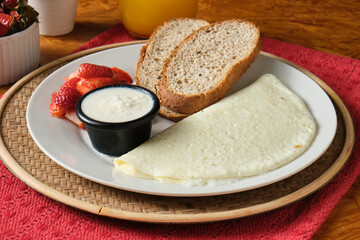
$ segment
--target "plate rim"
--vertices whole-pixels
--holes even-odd
[[[40,103],[39,101],[43,102],[42,91],[47,91],[49,87],[52,88],[58,75],[64,75],[64,71],[70,73],[69,69],[75,69],[74,63],[78,64],[85,61],[92,61],[91,59],[98,57],[104,58],[108,54],[115,54],[109,51],[99,52],[83,56],[58,68],[47,76],[44,79],[36,88],[31,96],[27,107],[26,118],[29,131],[34,141],[45,154],[63,168],[82,177],[100,184],[128,191],[159,196],[182,197],[198,197],[222,195],[245,191],[262,187],[282,180],[299,172],[314,162],[325,152],[332,142],[336,132],[336,117],[335,108],[326,92],[312,79],[299,70],[286,63],[277,60],[271,55],[268,56],[262,53],[262,58],[265,63],[275,64],[281,68],[285,67],[296,74],[300,74],[306,78],[305,82],[313,87],[315,91],[321,91],[322,96],[320,100],[330,101],[328,108],[332,110],[331,114],[334,114],[335,119],[330,126],[335,131],[330,133],[322,131],[322,135],[317,135],[320,139],[326,136],[325,145],[321,142],[325,139],[312,143],[321,146],[321,152],[312,147],[309,154],[315,150],[315,155],[305,158],[301,157],[296,161],[289,162],[280,168],[258,175],[240,180],[240,182],[234,181],[233,183],[217,186],[213,188],[209,186],[199,186],[194,189],[181,186],[174,188],[168,184],[162,185],[154,180],[137,179],[131,176],[126,176],[125,183],[118,183],[113,178],[109,178],[110,167],[114,175],[114,170],[107,164],[99,162],[95,163],[97,167],[103,168],[103,173],[99,174],[99,172],[92,167],[86,170],[87,162],[79,159],[79,164],[73,166],[64,159],[60,158],[61,153],[48,145],[47,142],[40,138],[44,133],[39,131],[35,122],[31,121],[34,117],[30,113],[35,111],[33,101]],[[86,146],[82,144],[79,151],[84,152],[85,155],[91,154],[92,159],[96,157],[87,150]],[[144,44],[134,44],[129,47],[135,46],[140,49]],[[324,117],[319,117],[319,123],[324,124]],[[109,50],[122,51],[121,48],[114,48]],[[79,154],[74,154],[75,158],[81,158]],[[151,180],[157,182],[152,186]],[[317,111],[313,117],[319,116]],[[89,55],[90,59],[83,60]],[[304,100],[308,98],[310,95],[306,95]],[[132,185],[133,180],[138,182]],[[316,108],[316,104],[312,105],[308,102],[312,106]],[[48,126],[48,121],[45,122],[46,126]],[[124,51],[129,51],[126,47]],[[83,137],[84,133],[79,133]],[[37,114],[43,114],[38,111]],[[288,84],[292,84],[289,80]],[[321,124],[321,128],[325,127]],[[72,130],[69,134],[73,134]],[[129,50],[133,52],[132,48]]]
[[[154,217],[156,222],[169,222],[169,217],[165,215],[159,218],[159,214],[151,214],[135,213],[125,216],[123,211],[111,209],[104,207],[84,202],[64,194],[48,186],[34,178],[33,176],[19,165],[8,150],[1,135],[0,142],[0,155],[4,163],[18,178],[22,180],[28,185],[34,189],[47,196],[56,200],[63,199],[67,205],[71,206],[97,214],[118,218],[141,221],[149,221],[154,222]],[[345,131],[346,138],[342,150],[340,154],[330,168],[326,171],[318,178],[309,184],[293,193],[277,199],[276,202],[283,206],[294,201],[291,196],[297,195],[299,199],[306,196],[319,189],[334,177],[342,168],[348,159],[353,148],[355,136],[354,131],[354,125],[350,114],[347,108],[338,95],[332,89],[316,76],[307,70],[302,68],[294,63],[269,53],[261,52],[266,55],[271,56],[292,66],[300,70],[313,79],[329,96],[336,104],[340,111],[344,119]],[[146,42],[146,40],[139,41],[108,45],[95,48],[61,58],[41,67],[20,80],[11,88],[7,92],[0,101],[0,109],[1,117],[8,101],[23,85],[34,77],[56,65],[65,61],[78,58],[87,54],[115,47]],[[249,215],[274,209],[274,206],[268,206],[272,202],[262,204],[255,209],[251,207],[251,213],[243,208],[241,209],[226,211],[214,218],[208,219],[209,213],[199,214],[195,218],[192,213],[190,222],[209,221],[220,220]],[[189,222],[189,219],[180,217],[176,219],[171,219],[171,222]],[[203,219],[206,215],[206,220]],[[277,205],[276,208],[281,206]]]

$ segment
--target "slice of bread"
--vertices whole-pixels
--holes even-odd
[[[171,110],[178,113],[191,114],[200,110],[216,102],[225,96],[226,94],[246,70],[259,54],[262,44],[260,31],[256,25],[250,22],[243,20],[226,20],[202,27],[184,39],[175,50],[171,53],[162,70],[161,77],[156,84],[156,93],[159,98],[162,105]]]
[[[171,52],[179,45],[182,40],[194,31],[204,26],[209,24],[207,21],[199,19],[183,18],[179,18],[168,21],[156,29],[150,37],[146,45],[144,45],[140,52],[140,58],[137,64],[136,77],[136,84],[146,88],[156,93],[155,85],[159,77],[163,67],[163,65],[168,58]],[[178,121],[188,116],[190,114],[183,114],[175,112],[163,106],[161,106],[159,113],[160,115],[174,121]]]

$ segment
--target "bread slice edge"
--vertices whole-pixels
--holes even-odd
[[[191,114],[196,112],[222,99],[226,94],[246,71],[254,61],[260,52],[262,45],[262,40],[259,28],[254,24],[245,20],[224,20],[226,21],[216,22],[201,28],[191,34],[183,40],[175,50],[171,53],[169,58],[164,65],[160,79],[158,79],[156,86],[156,91],[162,105],[171,110],[178,113]],[[168,67],[171,57],[176,54],[180,46],[185,44],[195,38],[204,30],[216,24],[222,24],[228,21],[236,21],[245,22],[252,25],[257,29],[258,35],[251,53],[244,59],[236,63],[228,70],[226,75],[218,83],[215,87],[206,92],[190,95],[184,95],[173,92],[167,80],[166,69]]]
[[[164,23],[156,28],[153,32],[149,38],[147,42],[141,49],[139,55],[139,59],[137,63],[136,70],[135,78],[136,80],[136,85],[142,86],[143,87],[148,88],[147,84],[143,83],[142,78],[139,76],[140,74],[138,69],[140,69],[140,65],[144,63],[143,62],[147,53],[148,47],[150,44],[157,36],[158,31],[161,31],[164,26],[170,22],[174,20],[178,20],[201,21],[210,24],[205,20],[201,19],[189,18],[178,18],[176,19],[172,19]],[[188,114],[178,113],[165,107],[166,106],[161,106],[159,111],[159,115],[169,120],[177,122],[181,120],[190,115],[191,114]]]

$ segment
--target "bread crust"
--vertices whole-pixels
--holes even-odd
[[[188,116],[190,115],[188,114],[177,113],[169,109],[164,106],[160,106],[160,108],[158,114],[163,117],[171,121],[177,122],[183,119]],[[139,66],[144,60],[146,53],[147,48],[149,44],[151,37],[150,38],[146,44],[141,48],[140,52],[140,56],[139,60],[137,64],[136,77],[136,85],[140,86],[145,87],[141,80],[143,78],[139,77],[139,71],[138,73]]]
[[[157,36],[158,32],[162,30],[163,27],[174,21],[194,21],[203,22],[204,24],[208,24],[208,22],[204,20],[200,19],[186,18],[175,18],[177,19],[172,19],[155,28],[153,32],[150,36],[147,42],[141,49],[139,55],[139,59],[137,63],[135,79],[136,79],[136,85],[143,86],[141,87],[146,87],[146,84],[142,81],[140,69],[141,69],[141,66],[144,62],[147,52],[148,54],[149,49],[148,49],[150,44],[155,41]]]
[[[149,45],[153,40],[154,39],[157,32],[158,31],[167,23],[163,23],[165,24],[159,26],[155,28],[153,32],[150,36],[147,42],[141,49],[139,55],[139,59],[137,63],[135,79],[136,79],[136,85],[144,87],[144,83],[141,81],[140,72],[139,70],[141,65],[144,62],[147,51]]]
[[[208,24],[208,22],[204,20],[200,19],[182,18],[176,18],[178,19],[173,19],[166,22],[156,28],[153,32],[149,38],[147,42],[141,49],[139,55],[139,59],[137,63],[135,79],[136,79],[136,85],[137,85],[148,88],[148,84],[145,83],[147,82],[143,82],[143,78],[141,77],[142,73],[139,70],[144,62],[146,55],[150,50],[148,49],[150,44],[154,41],[156,40],[157,34],[158,32],[162,30],[162,28],[173,21],[191,21],[195,20],[199,22],[201,21],[205,24]],[[190,115],[186,114],[178,113],[166,108],[165,106],[161,106],[160,110],[159,111],[159,115],[172,121],[176,122],[181,120]],[[155,90],[155,86],[154,84],[154,88]],[[152,90],[153,92],[153,89],[149,89]]]
[[[136,79],[136,85],[141,86],[143,86],[143,84],[140,77],[139,76],[139,70],[138,70],[140,66],[143,62],[145,57],[146,51],[149,43],[149,39],[146,44],[141,48],[139,55],[139,59],[137,63],[135,79]]]
[[[248,68],[258,55],[260,52],[262,45],[262,40],[260,32],[256,25],[245,20],[228,20],[220,22],[216,22],[201,28],[194,32],[184,39],[174,51],[170,55],[163,67],[161,78],[157,80],[156,91],[162,105],[175,112],[186,114],[192,114],[222,99]],[[225,22],[232,22],[235,21],[248,23],[257,29],[258,35],[256,40],[255,40],[252,52],[245,58],[234,64],[227,72],[222,79],[219,80],[216,86],[206,92],[190,95],[185,95],[174,92],[169,84],[167,73],[167,69],[169,66],[171,60],[177,53],[179,49],[189,41],[194,39],[205,30],[217,24],[221,24]]]
[[[158,113],[160,116],[172,121],[176,122],[180,121],[185,118],[191,115],[192,114],[188,114],[178,113],[173,111],[163,106],[161,106]]]

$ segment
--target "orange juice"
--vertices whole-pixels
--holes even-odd
[[[164,22],[173,18],[186,17],[195,17],[197,8],[197,0],[119,0],[119,8],[122,21],[127,30],[133,35],[146,38],[150,35],[156,27],[160,25]]]

